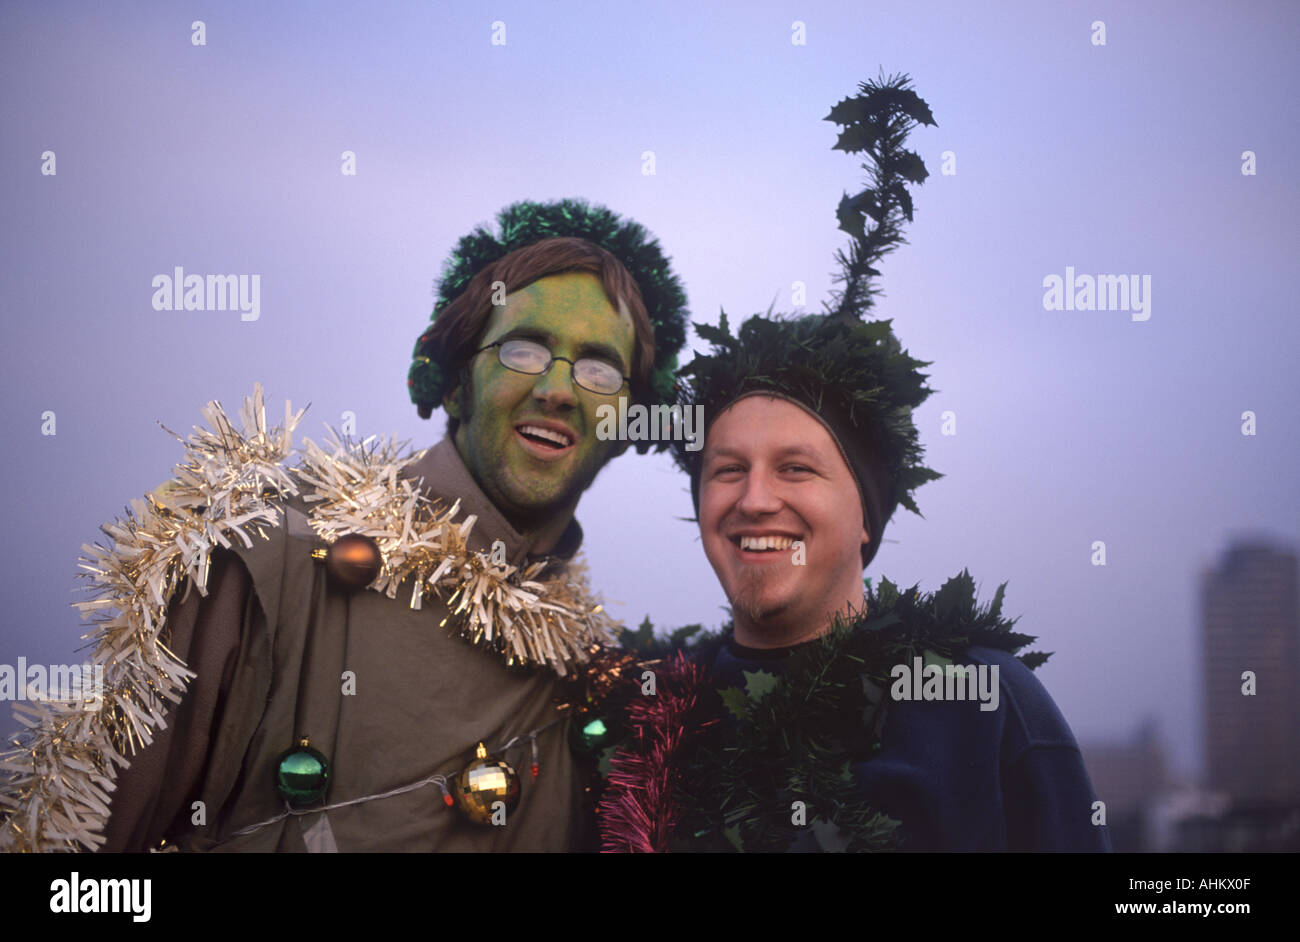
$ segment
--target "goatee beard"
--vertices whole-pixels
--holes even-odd
[[[752,570],[742,571],[729,598],[735,617],[742,617],[749,626],[760,631],[765,628],[772,629],[767,624],[772,618],[779,615],[788,608],[788,602],[776,602],[763,599],[763,591],[767,581],[762,573]]]

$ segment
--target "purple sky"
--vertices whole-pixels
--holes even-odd
[[[695,321],[790,307],[791,283],[806,282],[810,309],[827,297],[840,193],[862,186],[858,163],[837,151],[828,108],[878,72],[909,72],[939,121],[910,140],[930,168],[905,245],[885,263],[879,307],[939,390],[915,415],[930,465],[947,476],[917,491],[924,521],[900,510],[868,575],[930,590],[968,566],[985,601],[1007,580],[1006,612],[1056,656],[1038,672],[1081,740],[1128,737],[1152,714],[1181,769],[1194,774],[1200,755],[1197,577],[1238,534],[1261,534],[1287,547],[1300,543],[1300,384],[1295,375],[1299,134],[1294,119],[1300,15],[1293,3],[737,4],[735,12],[693,3],[622,6],[558,3],[470,4],[130,4],[5,3],[0,9],[0,204],[3,208],[3,484],[14,514],[4,552],[0,663],[69,661],[83,629],[70,607],[79,548],[129,501],[165,480],[182,450],[155,422],[185,434],[211,398],[234,410],[261,380],[273,415],[312,402],[300,430],[317,440],[350,409],[361,434],[393,434],[423,448],[442,435],[442,413],[423,423],[404,393],[410,347],[426,322],[441,261],[458,237],[515,199],[589,198],[643,223],[659,237],[685,284]],[[700,549],[685,481],[666,459],[630,455],[606,468],[579,508],[593,580],[629,624],[719,623],[725,600]],[[261,314],[153,311],[151,279],[178,266],[190,272],[261,274]],[[1146,274],[1152,279],[1150,320],[1121,311],[1045,311],[1043,279],[1072,267],[1080,274]],[[207,46],[190,45],[191,21],[203,18]],[[356,152],[357,176],[340,174],[342,151]],[[1106,542],[1107,566],[1090,564],[1093,541]],[[57,413],[57,435],[40,435],[44,411]],[[1241,435],[1243,411],[1257,414],[1257,435]],[[55,151],[57,176],[40,174],[44,151]],[[1256,153],[1257,175],[1241,174],[1244,150]],[[791,44],[793,21],[806,24],[807,45]],[[955,412],[957,435],[940,434],[944,412]],[[505,23],[506,45],[492,45],[493,19]],[[655,152],[656,175],[642,175],[644,151]],[[1094,20],[1105,22],[1106,45],[1093,45]],[[941,175],[944,151],[955,154],[956,174]]]

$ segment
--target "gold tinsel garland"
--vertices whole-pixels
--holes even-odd
[[[332,435],[333,452],[329,454],[309,440],[304,441],[302,463],[294,472],[303,485],[305,502],[314,505],[310,518],[313,529],[328,544],[347,533],[373,537],[384,557],[381,572],[371,587],[393,598],[408,579],[412,581],[411,608],[419,610],[426,596],[446,597],[453,629],[470,641],[501,651],[509,664],[545,665],[564,677],[570,666],[588,661],[587,647],[612,641],[617,628],[587,591],[581,564],[572,565],[558,578],[542,580],[548,560],[534,560],[521,568],[469,549],[468,540],[477,518],[472,515],[457,523],[460,501],[446,508],[424,496],[418,483],[400,475],[405,465],[420,457],[400,458],[397,444],[370,439],[351,447]]]
[[[374,537],[384,557],[382,572],[372,587],[393,599],[404,580],[415,577],[410,605],[417,610],[426,596],[449,592],[451,626],[469,640],[499,649],[510,663],[545,664],[564,676],[567,666],[586,662],[595,646],[610,640],[618,627],[588,593],[579,563],[556,579],[537,581],[546,561],[531,562],[525,569],[497,563],[467,547],[475,517],[455,522],[459,501],[447,510],[398,473],[419,455],[403,457],[399,445],[370,438],[356,445],[333,438],[333,455],[305,440],[300,467],[284,466],[293,451],[292,434],[305,410],[294,414],[286,402],[284,426],[268,430],[261,384],[241,407],[242,433],[215,401],[202,410],[212,429],[195,428],[174,478],[132,504],[125,517],[102,527],[111,545],[85,545],[81,567],[91,583],[91,600],[75,603],[96,626],[85,636],[96,646],[91,660],[104,668],[104,686],[97,710],[82,702],[17,701],[14,714],[25,729],[0,759],[0,851],[95,850],[102,846],[117,769],[129,766],[127,755],[152,742],[152,730],[165,728],[168,704],[178,704],[192,673],[162,641],[169,602],[185,577],[205,597],[212,549],[240,539],[246,547],[283,519],[279,500],[302,493],[312,508],[312,526],[327,543],[348,532]]]

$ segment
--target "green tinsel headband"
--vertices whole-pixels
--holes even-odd
[[[685,293],[656,240],[644,227],[632,220],[624,220],[606,208],[573,198],[551,203],[521,201],[507,207],[498,213],[499,236],[482,226],[460,239],[444,264],[431,321],[436,321],[445,308],[466,289],[471,279],[486,266],[523,247],[550,237],[577,237],[606,249],[627,268],[638,286],[653,329],[655,348],[650,390],[658,402],[670,402],[673,397],[673,378],[677,365],[677,354],[685,343],[687,313]],[[439,407],[453,380],[454,364],[434,360],[425,331],[415,344],[407,385],[411,398],[425,417]]]
[[[920,156],[901,147],[914,123],[935,124],[929,108],[911,89],[907,75],[860,84],[860,94],[836,104],[827,118],[844,127],[835,149],[868,154],[871,186],[854,196],[845,195],[836,210],[841,229],[854,237],[846,252],[837,252],[840,284],[824,314],[788,318],[757,315],[744,322],[733,336],[724,311],[718,327],[696,323],[698,336],[713,346],[711,352],[698,354],[679,374],[678,401],[684,408],[703,406],[706,423],[712,423],[731,403],[751,392],[769,392],[801,405],[823,421],[843,453],[858,484],[872,542],[863,551],[864,568],[878,551],[883,530],[899,503],[920,516],[912,491],[942,475],[926,467],[911,412],[932,394],[918,368],[930,365],[907,354],[892,331],[890,320],[863,320],[878,291],[871,282],[879,259],[902,241],[901,222],[912,218],[913,205],[905,182],[920,183],[928,175]],[[697,514],[703,449],[689,452],[680,442],[673,446],[679,464],[690,476]]]

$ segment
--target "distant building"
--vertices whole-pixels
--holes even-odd
[[[1206,788],[1229,795],[1235,806],[1293,806],[1300,802],[1300,596],[1297,591],[1297,555],[1259,542],[1241,542],[1227,550],[1219,566],[1202,574],[1201,599]],[[1244,693],[1246,671],[1253,674],[1254,695]]]
[[[1106,802],[1108,813],[1133,811],[1164,788],[1166,780],[1165,762],[1154,722],[1148,718],[1143,724],[1132,741],[1125,743],[1111,743],[1091,742],[1082,744],[1081,749],[1090,778],[1099,798]]]
[[[1165,760],[1154,721],[1148,719],[1142,725],[1133,739],[1128,743],[1084,742],[1079,745],[1096,795],[1105,804],[1107,825],[1114,850],[1128,852],[1151,850],[1146,823],[1149,809],[1166,787],[1167,775]]]

